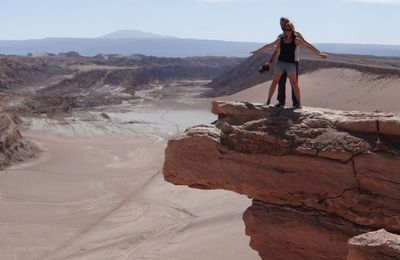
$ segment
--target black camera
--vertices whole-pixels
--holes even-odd
[[[261,66],[258,71],[260,72],[258,73],[264,73],[269,71],[270,70],[270,66],[265,64]]]

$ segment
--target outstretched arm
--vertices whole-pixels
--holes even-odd
[[[304,38],[299,32],[296,32],[298,38],[301,40],[307,45],[312,48],[314,52],[319,52],[318,49],[317,49],[310,43],[306,40]]]
[[[279,38],[274,41],[274,42],[267,44],[260,48],[256,50],[251,52],[253,55],[257,53],[264,53],[270,48],[277,46],[279,43],[280,39]]]
[[[323,53],[322,53],[317,49],[313,46],[305,41],[299,38],[296,38],[296,44],[309,50],[319,56],[323,59],[325,59],[329,56],[327,54]]]
[[[280,45],[277,45],[275,48],[275,49],[271,57],[267,63],[264,64],[267,65],[271,68],[273,63],[274,63],[278,56],[279,56],[280,52]]]
[[[278,57],[280,53],[280,49],[279,45],[275,48],[274,52],[269,61],[270,63],[274,63]]]

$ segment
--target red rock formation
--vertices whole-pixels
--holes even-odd
[[[189,128],[184,135],[168,143],[164,168],[164,176],[167,181],[177,184],[206,189],[227,189],[253,198],[253,204],[244,214],[246,232],[251,238],[251,245],[263,259],[345,259],[347,255],[347,240],[356,235],[382,228],[395,233],[400,233],[400,129],[400,116],[380,113],[344,112],[325,109],[304,108],[299,110],[267,108],[263,106],[238,102],[213,102],[212,112],[218,115],[218,120],[215,125],[203,125]]]
[[[7,166],[13,163],[31,158],[40,150],[29,141],[23,139],[17,127],[14,117],[0,108],[0,170]]]
[[[399,259],[400,253],[400,236],[389,233],[382,229],[378,231],[360,235],[349,240],[349,252],[347,260],[382,260]]]

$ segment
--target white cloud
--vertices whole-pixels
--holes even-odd
[[[354,2],[366,3],[379,4],[385,4],[396,5],[400,5],[400,0],[345,0],[343,1]],[[197,2],[208,3],[243,3],[258,2],[262,0],[260,0],[196,0]]]
[[[215,3],[226,3],[243,2],[255,2],[260,0],[197,0],[198,2]]]
[[[370,3],[383,4],[400,4],[400,0],[349,0],[347,1],[360,2]]]
[[[346,0],[344,1],[355,2],[371,3],[380,4],[392,4],[396,5],[399,4],[400,6],[400,0]],[[197,2],[210,3],[240,3],[238,2],[244,3],[255,2],[260,1],[262,0],[197,0]]]

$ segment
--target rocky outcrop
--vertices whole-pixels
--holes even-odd
[[[270,108],[260,105],[238,102],[213,102],[212,112],[219,116],[215,124],[197,126],[188,129],[184,135],[168,143],[164,168],[164,176],[167,181],[177,184],[206,189],[226,189],[245,195],[253,199],[253,203],[246,211],[243,216],[246,227],[246,232],[251,238],[251,247],[259,252],[262,259],[346,259],[348,252],[347,242],[351,237],[383,228],[392,233],[400,233],[400,149],[400,117],[394,114],[350,112],[311,108],[304,108],[299,110]]]
[[[23,139],[17,127],[16,121],[16,117],[11,115],[0,108],[0,169],[3,169],[8,166],[14,163],[29,159],[35,156],[40,150],[33,144],[30,141]]]
[[[357,236],[349,240],[349,252],[347,260],[379,260],[400,259],[400,236],[389,233],[382,229],[375,232],[371,232]]]

